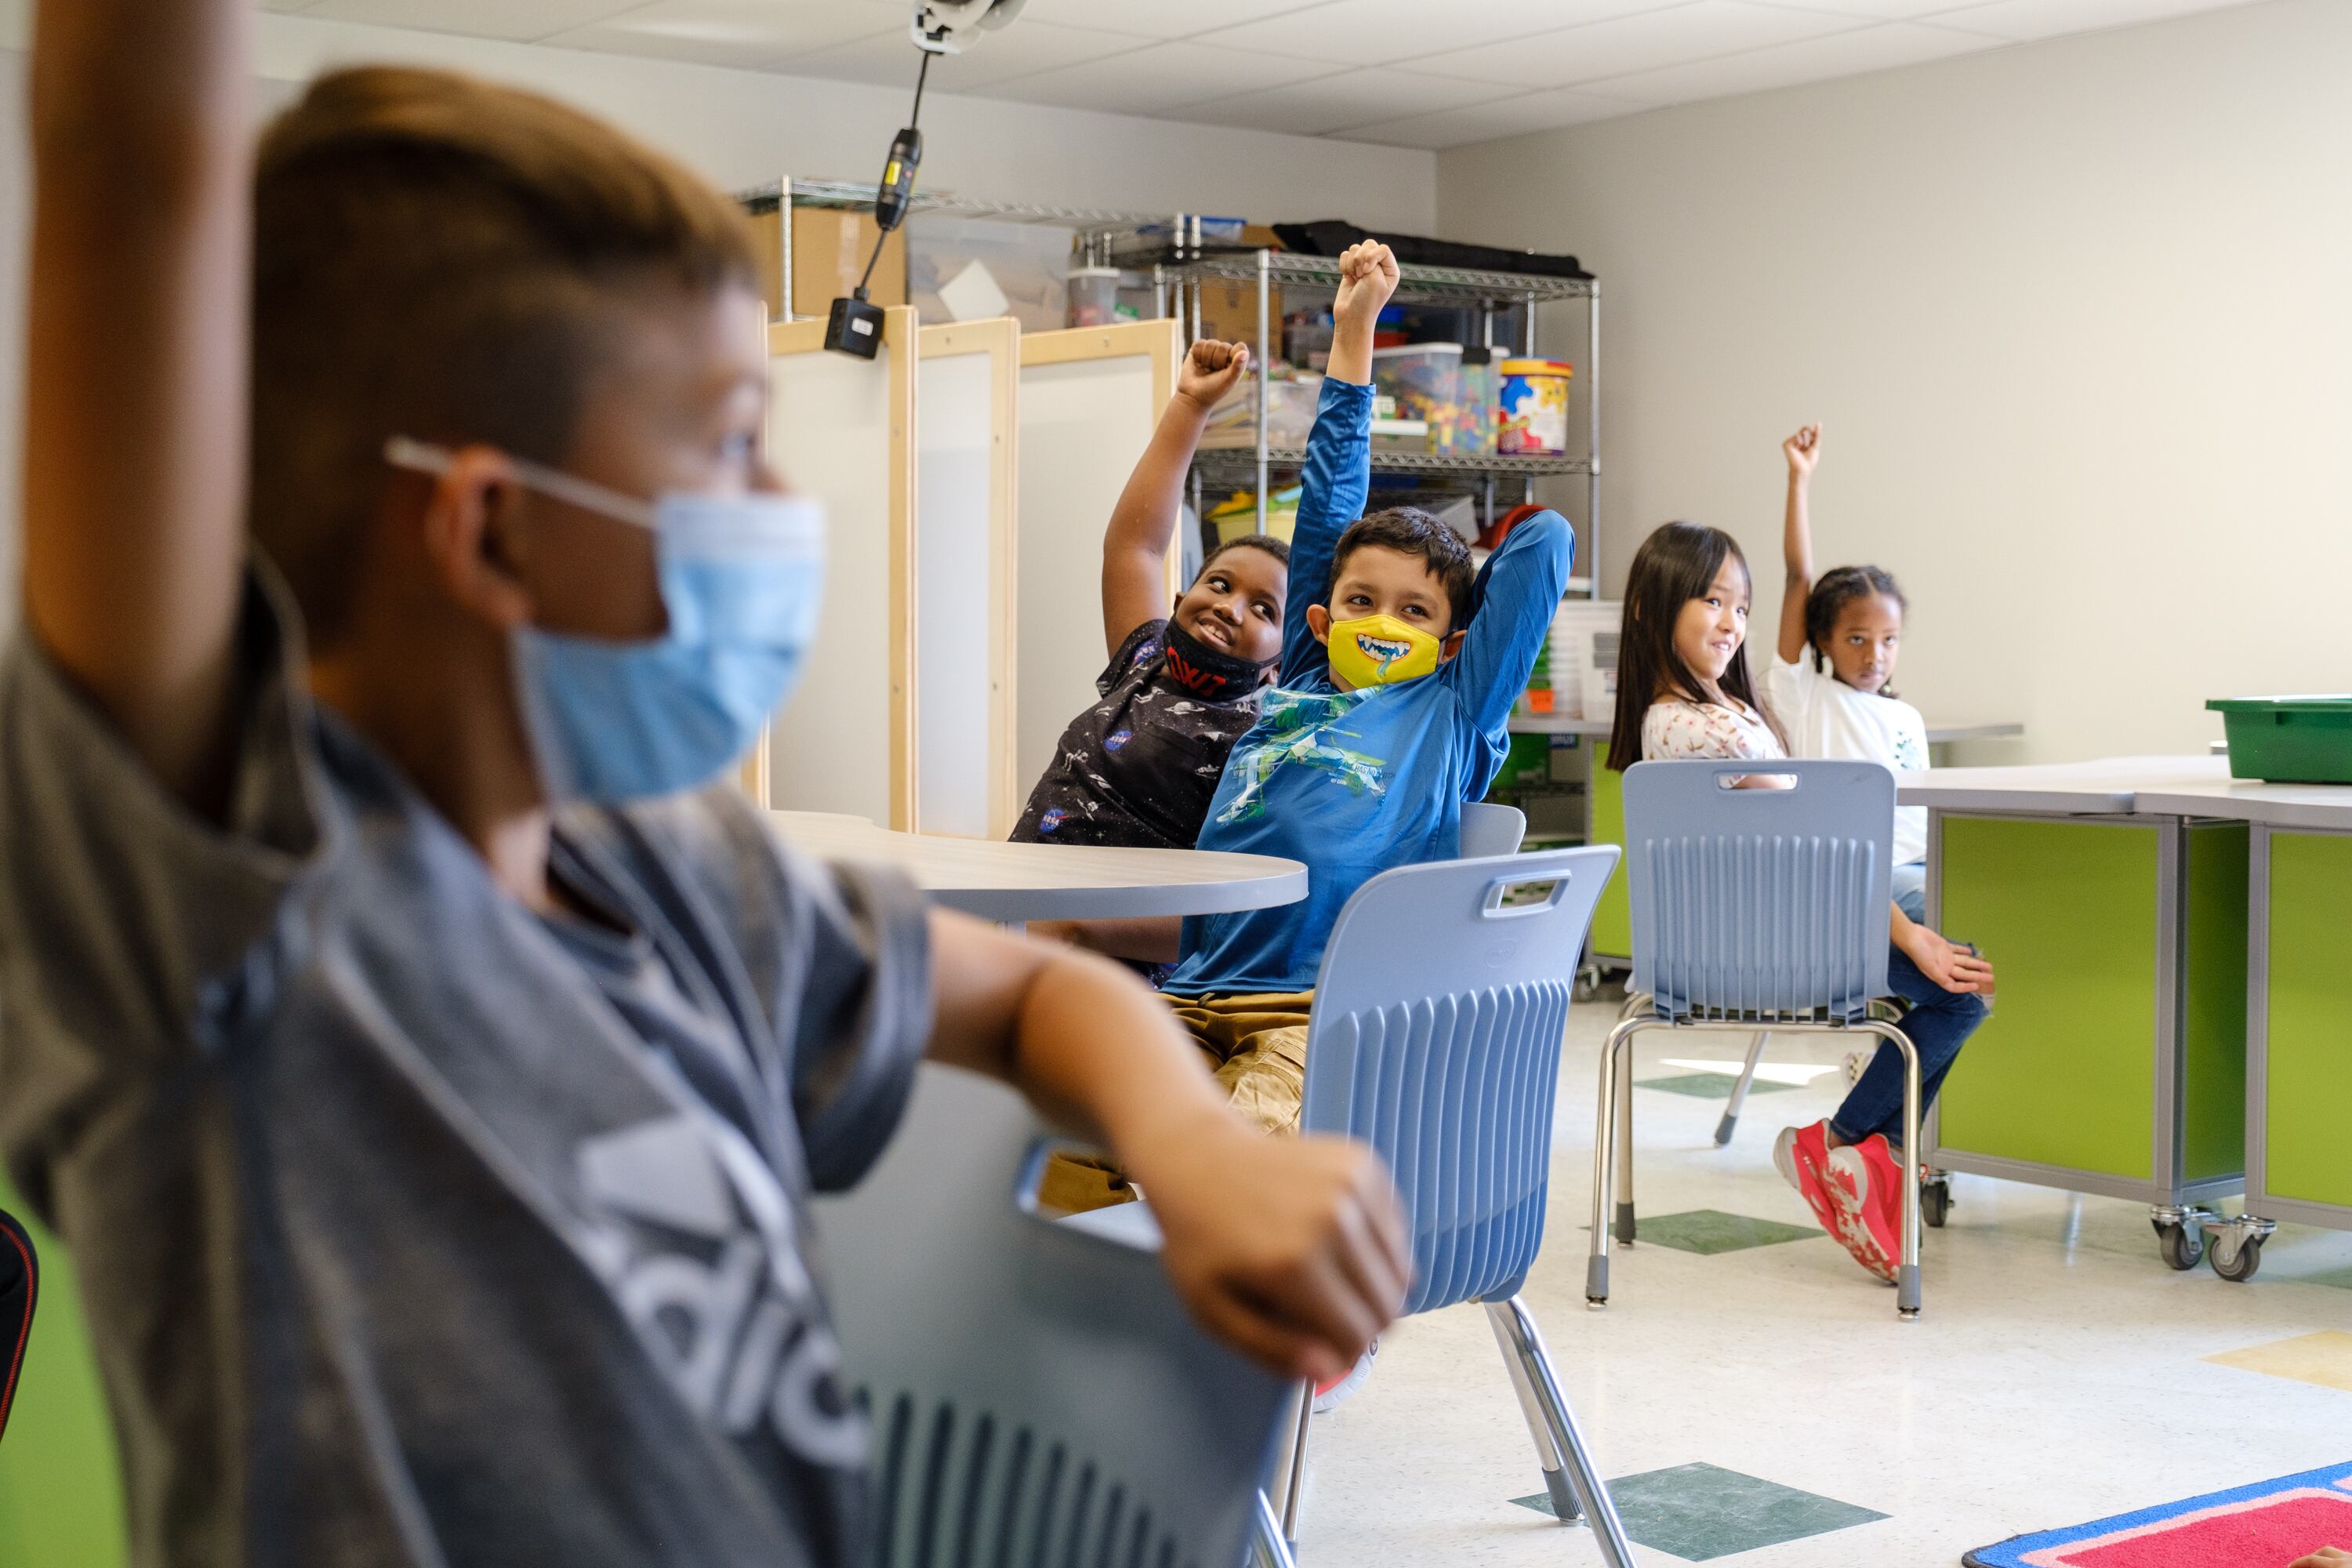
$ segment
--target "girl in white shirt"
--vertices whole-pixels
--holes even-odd
[[[1619,692],[1607,765],[1622,770],[1638,761],[1685,758],[1783,759],[1790,754],[1770,710],[1758,704],[1745,654],[1751,581],[1744,556],[1728,533],[1703,525],[1678,521],[1660,527],[1640,546],[1630,569],[1620,641]],[[1894,1145],[1902,1131],[1903,1068],[1895,1047],[1883,1044],[1834,1115],[1807,1127],[1786,1129],[1775,1144],[1775,1164],[1824,1226],[1865,1268],[1885,1281],[1895,1279],[1906,1153]],[[1889,988],[1912,1005],[1904,1026],[1918,1055],[1924,1111],[1986,1008],[1979,994],[1993,990],[1993,972],[1979,955],[1913,921],[1898,905],[1890,911]],[[1770,787],[1782,781],[1763,772],[1741,781],[1748,787]]]
[[[1923,770],[1930,764],[1924,722],[1917,710],[1890,690],[1907,603],[1892,576],[1875,565],[1837,567],[1814,580],[1808,504],[1810,480],[1820,453],[1821,426],[1810,424],[1782,443],[1790,472],[1784,532],[1786,577],[1778,646],[1765,681],[1766,696],[1795,756],[1874,760],[1898,772]],[[1894,844],[1895,900],[1912,921],[1924,921],[1927,837],[1924,807],[1897,807]]]

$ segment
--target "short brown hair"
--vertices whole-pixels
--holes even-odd
[[[1334,584],[1350,553],[1363,546],[1378,546],[1421,558],[1440,584],[1447,598],[1452,616],[1449,631],[1461,629],[1472,616],[1475,571],[1467,544],[1454,530],[1435,515],[1415,507],[1398,507],[1370,513],[1349,525],[1341,536],[1333,557],[1332,574]]]
[[[544,463],[568,457],[586,384],[631,306],[751,284],[756,273],[749,226],[737,206],[679,165],[590,117],[531,93],[443,72],[373,67],[324,76],[264,134],[256,174],[251,530],[290,584],[317,639],[332,640],[344,623],[356,584],[362,531],[387,479],[381,454],[387,437],[488,442]]]

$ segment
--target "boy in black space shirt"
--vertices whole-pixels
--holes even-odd
[[[1231,747],[1257,718],[1257,697],[1280,650],[1289,552],[1280,539],[1255,534],[1216,548],[1171,615],[1163,613],[1164,563],[1178,519],[1181,485],[1209,413],[1247,371],[1249,355],[1244,345],[1205,341],[1194,343],[1180,373],[1178,388],[1115,509],[1106,535],[1102,581],[1106,641],[1112,658],[1096,683],[1102,699],[1071,721],[1011,837],[1023,842],[1188,849],[1193,847]]]

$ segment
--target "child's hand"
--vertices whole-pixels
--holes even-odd
[[[1990,963],[1969,949],[1953,943],[1924,925],[1906,922],[1895,938],[1897,944],[1926,976],[1948,992],[1990,994],[1995,989],[1995,976]]]
[[[1176,395],[1196,405],[1204,411],[1216,407],[1249,369],[1250,353],[1246,345],[1203,339],[1193,342],[1180,370]]]
[[[1346,1140],[1324,1136],[1271,1137],[1230,1120],[1162,1148],[1150,1163],[1130,1163],[1162,1228],[1164,1266],[1196,1321],[1216,1336],[1286,1377],[1326,1381],[1346,1372],[1402,1309],[1412,1270],[1406,1220],[1385,1166],[1367,1148]]]
[[[1341,279],[1333,308],[1335,330],[1355,325],[1368,332],[1399,284],[1399,267],[1389,246],[1374,241],[1364,241],[1349,247],[1340,258]]]
[[[1781,444],[1793,478],[1809,479],[1814,469],[1820,452],[1822,426],[1817,424],[1805,426]]]
[[[2352,1553],[2338,1548],[2326,1547],[2297,1560],[2287,1568],[2352,1568]]]

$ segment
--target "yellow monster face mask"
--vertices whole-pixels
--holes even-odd
[[[1440,639],[1391,616],[1381,615],[1331,623],[1327,651],[1334,675],[1355,689],[1411,680],[1435,671],[1439,662]]]

